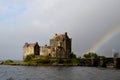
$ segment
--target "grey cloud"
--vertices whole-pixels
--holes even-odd
[[[95,44],[108,33],[118,26],[120,21],[120,8],[119,10],[120,5],[120,1],[118,0],[69,0],[36,0],[32,1],[27,2],[24,4],[26,7],[26,11],[20,15],[12,18],[8,20],[4,21],[4,23],[13,22],[17,23],[12,27],[8,28],[7,27],[5,28],[1,27],[0,29],[1,43],[0,41],[1,47],[0,53],[1,58],[6,57],[7,58],[18,59],[22,59],[22,48],[23,44],[27,41],[30,42],[34,42],[38,41],[40,45],[49,44],[49,40],[55,32],[56,33],[63,33],[67,31],[69,36],[71,37],[73,42],[73,47],[72,45],[73,50],[76,54],[81,56],[82,54],[86,52]],[[105,55],[110,56],[111,54],[111,49],[115,48],[115,49],[119,50],[120,46],[119,45],[119,38],[116,38],[120,35],[118,35],[114,38],[117,40],[112,40],[107,44],[109,45],[104,45],[96,52],[101,55]],[[6,53],[7,54],[2,54],[2,53]],[[12,54],[11,55],[11,56],[8,55]],[[4,50],[7,49],[9,50]]]

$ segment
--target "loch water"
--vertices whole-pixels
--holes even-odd
[[[104,68],[88,67],[72,66],[16,66],[4,65],[0,65],[0,80],[120,80],[120,71],[119,69],[109,68]]]

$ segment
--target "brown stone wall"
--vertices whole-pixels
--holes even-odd
[[[40,51],[39,53],[40,49],[40,48],[37,42],[35,43],[29,43],[31,44],[25,43],[25,44],[23,48],[23,58],[24,60],[26,56],[31,54],[38,55],[39,55]]]
[[[57,35],[51,39],[50,39],[50,46],[52,46],[52,47],[63,47],[64,50],[66,52],[64,53],[64,57],[68,58],[69,53],[71,53],[71,47],[72,45],[71,45],[72,44],[72,39],[68,37],[67,33],[64,34],[62,35]],[[56,54],[58,54],[56,53]],[[62,51],[61,51],[62,52]],[[62,53],[61,54],[62,54]]]

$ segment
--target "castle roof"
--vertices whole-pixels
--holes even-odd
[[[24,47],[33,47],[37,44],[39,44],[37,42],[35,43],[25,43]]]
[[[55,34],[54,34],[52,39],[61,39],[68,38],[67,33],[66,31],[64,34],[59,34],[61,35]]]

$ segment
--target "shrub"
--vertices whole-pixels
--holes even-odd
[[[35,59],[35,55],[31,54],[29,56],[28,54],[24,60],[26,62],[31,61],[34,57]]]
[[[4,64],[11,64],[15,61],[10,60],[6,60],[5,62],[4,60]]]

